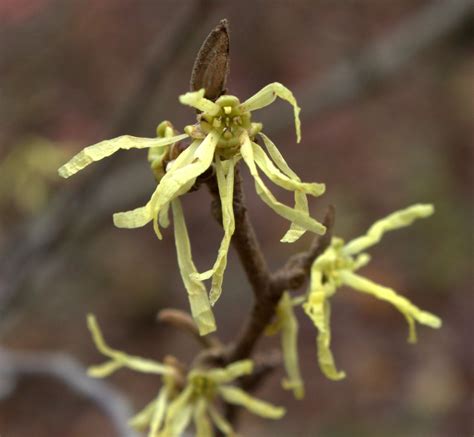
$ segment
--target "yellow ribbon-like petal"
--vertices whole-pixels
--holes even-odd
[[[293,93],[281,83],[276,82],[268,85],[263,88],[254,95],[241,104],[240,107],[243,111],[253,111],[267,106],[274,102],[277,97],[288,102],[293,106],[297,140],[298,144],[301,140],[301,124],[299,116],[301,109],[298,105]]]
[[[251,374],[253,370],[253,364],[252,360],[241,360],[230,364],[224,368],[220,368],[212,369],[207,372],[207,376],[215,383],[219,385],[229,383],[240,377]]]
[[[185,165],[180,165],[181,161],[178,161],[179,157],[177,158],[176,162],[163,177],[151,198],[150,203],[153,213],[155,231],[158,237],[161,235],[159,231],[157,217],[162,207],[183,193],[183,187],[188,191],[194,183],[197,177],[203,173],[211,166],[214,156],[215,149],[220,135],[215,132],[210,132],[203,141],[199,143],[192,157],[192,161]]]
[[[142,227],[157,218],[154,211],[153,202],[153,196],[158,195],[160,188],[161,180],[150,200],[146,205],[130,211],[116,213],[113,215],[114,225],[119,228],[125,228],[130,229]],[[200,141],[195,141],[179,155],[177,159],[171,163],[171,167],[176,169],[181,168],[192,162],[194,155],[200,144]],[[187,191],[194,182],[192,180],[187,184],[183,185],[176,195],[180,195]],[[165,210],[169,207],[169,202],[163,204],[162,208]],[[160,219],[160,224],[162,215],[160,211],[156,213]],[[158,229],[157,237],[161,239],[161,234]]]
[[[289,167],[284,158],[274,143],[264,134],[260,133],[262,139],[271,158],[280,170],[290,178],[297,181],[301,181],[296,173]],[[290,228],[280,241],[285,243],[291,243],[296,241],[303,236],[306,230],[292,222]],[[305,215],[309,215],[309,209],[307,197],[303,192],[296,191],[294,196],[295,198],[295,210],[299,211]],[[325,184],[317,184],[321,186]]]
[[[327,298],[335,292],[334,286],[328,283],[323,284],[323,274],[318,268],[317,261],[312,265],[309,294],[307,300],[303,305],[303,309],[313,322],[318,330],[317,344],[318,350],[318,359],[320,368],[324,375],[333,380],[339,380],[345,378],[345,372],[337,370],[332,352],[330,348],[331,341],[330,320],[330,304]]]
[[[244,407],[251,412],[262,417],[272,419],[280,419],[286,412],[284,408],[275,406],[271,404],[255,398],[251,396],[241,389],[233,386],[220,386],[218,390],[220,394],[226,402]]]
[[[273,163],[261,147],[257,143],[252,143],[254,158],[257,165],[271,181],[282,188],[291,191],[299,191],[317,197],[324,193],[325,189],[325,184],[311,183],[302,183],[299,178],[297,179],[289,177],[280,171]]]
[[[191,420],[193,408],[192,402],[193,388],[190,384],[169,404],[166,414],[164,427],[162,431],[159,435],[161,437],[179,437],[189,424]]]
[[[205,286],[202,282],[195,279],[193,274],[197,274],[197,270],[192,259],[190,243],[182,209],[179,199],[176,199],[171,202],[173,215],[175,240],[178,260],[181,276],[188,294],[192,315],[199,329],[200,334],[204,335],[216,330],[216,326],[215,321]]]
[[[169,398],[169,392],[168,387],[164,386],[160,391],[157,397],[151,402],[140,412],[131,419],[129,421],[130,426],[137,430],[142,431],[149,428],[148,437],[158,437],[160,429],[163,423]]]
[[[212,420],[215,425],[225,436],[236,437],[233,429],[229,422],[222,416],[212,404],[209,404],[208,408],[209,414]]]
[[[197,109],[210,115],[217,115],[221,109],[221,107],[215,103],[209,100],[204,97],[205,93],[205,89],[201,89],[194,92],[189,92],[179,97],[179,100],[182,104],[193,107]]]
[[[255,163],[252,145],[248,135],[244,135],[242,145],[240,150],[242,157],[255,181],[256,192],[265,203],[278,214],[295,224],[307,230],[320,235],[324,234],[326,230],[325,226],[315,220],[302,212],[287,206],[279,202],[265,185],[258,173]]]
[[[207,405],[208,403],[206,399],[200,398],[196,403],[194,410],[193,416],[196,432],[196,437],[214,437],[214,432],[213,427],[209,419],[207,412]]]
[[[417,204],[399,211],[397,211],[374,223],[369,229],[366,234],[353,240],[346,244],[343,250],[344,254],[351,255],[355,254],[379,242],[384,234],[385,233],[397,229],[411,225],[416,219],[428,217],[434,213],[434,207],[430,204]]]
[[[144,148],[159,147],[164,147],[187,138],[187,134],[180,135],[167,138],[147,138],[135,137],[127,135],[122,136],[112,139],[103,141],[87,147],[80,152],[58,170],[60,176],[67,178],[73,175],[86,167],[92,163],[103,159],[117,152],[118,150],[135,148],[140,149]]]
[[[373,282],[368,279],[348,271],[344,271],[340,273],[340,277],[343,283],[359,291],[370,294],[382,300],[388,301],[398,309],[406,318],[409,324],[409,342],[416,342],[416,337],[415,326],[413,320],[433,328],[440,328],[442,324],[441,320],[436,316],[417,307],[404,297],[399,295],[393,290],[387,287],[382,286]]]
[[[297,342],[298,334],[298,323],[293,308],[293,303],[289,293],[285,292],[280,301],[277,310],[277,318],[281,333],[281,341],[284,363],[288,378],[283,379],[283,386],[285,389],[292,390],[296,399],[302,399],[304,396],[304,385],[300,373]]]
[[[222,163],[219,157],[216,156],[215,169],[221,204],[222,216],[222,223],[224,231],[224,235],[219,248],[217,258],[212,269],[199,275],[197,279],[206,280],[212,276],[212,282],[210,294],[210,299],[211,305],[214,305],[220,296],[222,290],[222,286],[224,273],[227,263],[227,255],[230,247],[231,239],[235,229],[235,222],[233,208],[234,172],[236,158],[231,159]],[[223,169],[226,163],[227,170]]]
[[[101,366],[91,366],[88,371],[89,375],[96,377],[105,377],[122,367],[126,367],[130,369],[145,373],[150,373],[164,375],[173,373],[174,371],[171,367],[154,361],[135,356],[129,355],[111,348],[106,344],[96,320],[94,316],[89,313],[87,320],[89,329],[92,335],[93,340],[98,350],[103,354],[113,360]]]

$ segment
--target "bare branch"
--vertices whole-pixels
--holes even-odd
[[[413,15],[403,20],[399,26],[385,37],[369,45],[361,50],[358,56],[343,60],[330,69],[326,74],[302,85],[294,94],[299,97],[299,104],[304,109],[301,113],[302,119],[313,119],[323,113],[328,113],[352,102],[366,95],[376,87],[389,84],[389,80],[404,70],[417,57],[431,47],[450,37],[472,19],[474,4],[471,0],[457,0],[441,1],[433,0]],[[271,108],[262,116],[262,120],[267,127],[271,126],[272,130],[284,130],[291,127],[289,118],[280,111]]]
[[[96,404],[110,420],[119,436],[124,437],[139,437],[128,425],[128,420],[132,414],[128,401],[116,390],[101,380],[94,380],[86,376],[86,370],[75,360],[66,354],[47,353],[15,352],[0,347],[0,373],[14,382],[19,378],[31,375],[46,375],[60,380],[75,392]]]
[[[193,318],[187,313],[181,310],[175,309],[163,309],[158,313],[157,318],[159,322],[168,324],[189,334],[199,343],[205,348],[220,348],[222,345],[218,338],[214,335],[210,334],[203,336],[200,335],[199,330]]]
[[[258,341],[274,316],[279,300],[286,289],[286,285],[285,281],[274,281],[272,277],[267,277],[267,282],[260,288],[253,291],[256,297],[253,308],[249,317],[235,343],[229,350],[227,358],[228,363],[250,357]],[[316,256],[324,251],[330,243],[334,221],[334,209],[330,208],[323,222],[327,229],[326,234],[321,237],[317,237],[315,241],[308,252],[300,258],[298,270],[304,269],[305,274],[303,279],[305,279],[309,273],[308,265],[310,266],[312,261]],[[293,270],[289,269],[288,277],[292,275]]]

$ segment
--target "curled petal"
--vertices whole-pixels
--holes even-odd
[[[274,102],[277,97],[288,102],[293,106],[297,140],[298,144],[301,140],[301,124],[299,116],[301,109],[298,105],[293,93],[281,83],[276,82],[268,85],[263,88],[254,95],[241,104],[240,107],[243,111],[253,111],[267,106]]]
[[[231,436],[235,437],[236,435],[230,424],[217,410],[212,404],[209,404],[208,408],[210,416],[213,422],[218,429],[226,436]]]
[[[315,183],[302,183],[299,178],[288,177],[277,168],[258,144],[252,143],[254,158],[257,165],[273,183],[289,191],[297,191],[317,197],[324,193],[325,189],[325,184]]]
[[[149,428],[148,437],[158,437],[160,429],[163,423],[169,398],[169,389],[165,386],[160,391],[157,397],[151,402],[141,411],[129,420],[129,425],[135,429],[143,432],[145,429]]]
[[[179,97],[179,100],[182,104],[193,107],[201,111],[214,116],[218,114],[221,108],[220,106],[204,97],[205,93],[205,89],[201,89],[201,90],[193,92],[189,92]]]
[[[345,245],[343,252],[348,255],[352,255],[361,251],[379,242],[384,234],[386,232],[411,225],[414,221],[420,218],[425,218],[433,214],[435,208],[430,204],[417,204],[399,211],[397,211],[374,223],[369,229],[366,234],[351,241]]]
[[[317,344],[318,348],[318,360],[320,368],[325,376],[332,380],[339,380],[345,378],[345,372],[337,370],[330,347],[331,340],[330,321],[330,304],[326,297],[324,289],[311,292],[306,303],[303,305],[303,309],[313,322],[318,330]]]
[[[231,239],[235,229],[235,223],[233,207],[234,175],[234,170],[236,159],[234,158],[227,161],[228,165],[227,172],[225,172],[224,165],[216,156],[215,169],[221,204],[222,216],[222,223],[224,231],[224,235],[219,248],[217,258],[212,269],[199,275],[198,279],[204,280],[212,277],[212,282],[210,294],[211,305],[214,305],[220,296],[222,290],[222,286],[224,273],[227,263],[227,255],[229,250]]]
[[[154,407],[152,412],[152,416],[150,422],[150,426],[149,433],[148,437],[159,437],[159,431],[163,423],[169,399],[169,395],[167,387],[163,387],[160,391]]]
[[[240,377],[251,374],[253,370],[253,361],[248,359],[235,362],[230,364],[224,368],[218,368],[209,370],[207,374],[212,381],[217,384],[226,384],[231,382]]]
[[[207,411],[207,400],[201,397],[196,403],[194,410],[193,417],[196,430],[196,437],[213,437],[214,433],[213,428],[208,416]]]
[[[314,196],[318,196],[324,193],[325,189],[325,184],[309,183],[302,183],[299,178],[291,178],[287,176],[278,169],[268,157],[262,148],[255,143],[252,143],[255,161],[259,168],[263,171],[268,178],[277,185],[287,190],[295,192],[295,210],[309,217],[309,209],[306,194],[310,194]],[[299,239],[305,233],[305,229],[293,223],[290,228],[280,241],[290,243]]]
[[[300,180],[298,176],[289,166],[280,152],[276,146],[262,131],[259,135],[260,135],[270,156],[280,170],[290,178],[296,180]]]
[[[201,281],[193,279],[197,271],[192,258],[190,243],[182,209],[179,199],[176,199],[171,202],[172,207],[174,226],[175,241],[180,272],[186,289],[188,294],[192,315],[199,329],[200,334],[204,335],[216,330],[216,326],[215,321],[205,286]]]
[[[191,422],[193,407],[192,401],[193,389],[191,385],[188,385],[170,404],[166,414],[165,422],[163,430],[159,435],[165,437],[173,437],[181,436],[184,431]]]
[[[166,229],[169,225],[170,221],[169,220],[169,216],[170,202],[166,204],[165,204],[161,210],[159,214],[159,218],[158,219],[160,226]]]
[[[348,271],[343,271],[340,275],[342,281],[347,285],[359,291],[370,294],[382,300],[388,301],[398,309],[406,318],[409,324],[409,342],[416,342],[416,336],[414,320],[432,328],[440,328],[442,324],[441,320],[436,316],[417,307],[404,297],[399,295],[393,290],[375,283],[363,277]]]
[[[274,143],[264,134],[260,133],[262,139],[271,158],[280,170],[290,178],[299,181],[301,180],[296,173],[290,168]],[[280,241],[290,243],[297,241],[306,231],[305,229],[292,222],[290,228]],[[305,194],[297,191],[295,193],[295,210],[299,211],[306,215],[309,215],[309,210],[307,198]]]
[[[89,375],[97,377],[102,377],[107,376],[122,367],[126,367],[130,369],[145,373],[162,374],[160,375],[171,374],[175,371],[171,367],[154,361],[135,356],[129,355],[111,348],[106,344],[96,320],[94,316],[89,313],[87,320],[89,329],[92,335],[94,343],[100,352],[113,360],[108,362],[103,366],[92,366],[89,370]],[[112,365],[114,361],[116,364]]]
[[[158,218],[166,224],[166,217],[162,217],[167,214],[167,210],[169,207],[169,202],[163,205],[163,214],[160,212],[155,215],[153,198],[159,190],[161,180],[156,189],[154,194],[150,200],[146,205],[130,211],[116,213],[113,215],[114,225],[119,228],[123,228],[132,229],[142,227],[155,220],[158,221]],[[199,142],[195,141],[179,155],[177,159],[172,163],[172,167],[176,169],[184,166],[192,162],[194,154],[199,146]],[[182,194],[193,184],[193,180],[187,185],[183,186],[177,194]],[[156,224],[157,235],[161,240],[161,233],[160,233],[157,225]]]
[[[278,214],[295,224],[307,230],[321,235],[325,233],[326,229],[325,226],[315,220],[308,215],[302,212],[287,206],[276,200],[276,199],[270,191],[265,185],[259,175],[255,164],[252,146],[249,138],[246,136],[243,141],[240,151],[243,158],[251,173],[255,181],[256,192],[265,203]]]
[[[160,211],[166,204],[174,199],[178,196],[183,194],[183,187],[187,190],[193,185],[197,177],[203,173],[211,166],[214,156],[215,149],[219,138],[218,133],[212,132],[201,142],[195,142],[190,146],[191,150],[182,160],[179,159],[182,154],[178,157],[173,165],[161,180],[150,200],[154,218],[155,231],[160,238],[160,233],[158,227],[157,218]],[[191,162],[187,161],[191,158]]]
[[[280,300],[277,311],[277,316],[280,322],[282,348],[284,363],[288,378],[283,380],[283,386],[285,389],[292,390],[296,399],[302,399],[304,396],[304,387],[300,372],[299,364],[297,340],[298,336],[298,323],[294,313],[292,300],[289,293],[285,292]]]
[[[272,419],[280,419],[285,413],[285,409],[281,407],[278,407],[253,397],[243,390],[233,386],[222,386],[218,388],[220,394],[226,402],[244,407],[251,412],[262,417]]]
[[[150,201],[145,206],[139,207],[133,210],[124,212],[114,213],[113,217],[114,225],[119,228],[124,228],[131,229],[143,227],[149,223],[153,220],[153,213]]]
[[[121,149],[125,149],[138,148],[138,149],[156,147],[164,147],[184,139],[188,137],[187,133],[180,135],[167,138],[145,138],[135,137],[127,135],[104,141],[98,143],[87,147],[80,152],[58,170],[59,176],[66,178],[70,177],[90,164],[112,155]]]

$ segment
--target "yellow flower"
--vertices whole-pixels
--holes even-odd
[[[405,317],[409,326],[408,342],[416,342],[415,321],[433,328],[441,328],[441,320],[433,314],[420,309],[405,298],[397,294],[394,290],[375,283],[353,272],[367,264],[370,260],[369,254],[360,252],[379,242],[385,232],[407,226],[413,223],[416,219],[430,216],[434,210],[432,205],[426,205],[418,204],[391,214],[385,218],[378,221],[371,226],[366,234],[345,244],[341,238],[333,238],[330,247],[312,263],[311,279],[307,297],[303,307],[306,313],[312,320],[319,331],[317,340],[319,365],[323,373],[330,379],[337,380],[344,378],[345,373],[336,369],[333,356],[330,349],[331,334],[330,329],[330,306],[329,299],[342,285],[346,285],[358,291],[370,294],[395,306]]]
[[[253,363],[250,359],[232,363],[224,368],[217,368],[205,370],[194,369],[189,372],[183,388],[177,369],[170,365],[162,364],[151,360],[129,355],[111,348],[106,344],[94,316],[88,315],[88,325],[97,348],[102,353],[111,359],[105,364],[89,367],[89,375],[95,377],[106,377],[121,368],[127,368],[144,373],[154,373],[162,376],[163,385],[157,397],[133,418],[129,422],[134,427],[141,430],[148,429],[148,437],[177,437],[181,435],[193,420],[197,437],[210,437],[214,436],[212,423],[223,433],[228,436],[236,436],[231,426],[219,412],[215,405],[215,401],[219,398],[228,403],[244,407],[253,413],[262,417],[272,419],[280,419],[285,413],[284,408],[274,406],[251,396],[243,390],[230,384],[241,376],[252,374],[253,368]]]
[[[160,228],[168,225],[167,213],[170,206],[173,212],[176,242],[181,273],[191,302],[192,313],[203,335],[216,329],[208,298],[213,306],[222,292],[223,275],[227,262],[227,255],[235,226],[233,207],[233,194],[235,166],[242,158],[254,179],[257,194],[271,209],[291,222],[290,228],[280,241],[293,243],[307,231],[323,235],[326,227],[309,216],[307,195],[320,196],[325,190],[324,184],[304,183],[289,167],[273,142],[261,132],[262,125],[251,121],[251,112],[269,105],[278,97],[290,103],[293,107],[298,142],[300,138],[299,108],[292,92],[278,82],[267,86],[241,104],[235,96],[224,95],[214,102],[206,99],[204,89],[182,95],[180,101],[201,111],[197,124],[185,127],[185,134],[176,135],[170,126],[162,123],[158,129],[158,138],[141,138],[124,136],[102,142],[86,148],[58,170],[61,176],[69,177],[93,162],[111,155],[120,149],[150,148],[149,159],[159,184],[146,205],[131,211],[113,214],[115,226],[123,228],[137,228],[152,222],[158,238],[162,238]],[[192,261],[189,241],[180,204],[178,198],[190,190],[199,176],[210,168],[214,168],[221,202],[224,234],[215,263],[211,269],[199,274]],[[284,205],[276,199],[260,177],[259,169],[278,186],[295,193],[295,208]],[[186,138],[191,138],[191,144],[174,159],[170,160],[170,146]],[[213,278],[209,299],[203,281]],[[254,141],[257,135],[261,137],[268,153]]]
[[[287,291],[282,296],[277,307],[275,321],[267,327],[266,331],[267,335],[272,335],[281,332],[281,342],[284,364],[288,377],[283,380],[282,384],[284,389],[292,390],[296,399],[302,399],[304,396],[304,385],[300,373],[297,343],[298,331],[298,323],[293,308],[295,303]]]

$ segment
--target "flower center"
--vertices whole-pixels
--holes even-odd
[[[198,115],[198,126],[188,126],[184,129],[191,137],[198,138],[203,137],[212,131],[219,133],[219,141],[216,147],[226,155],[225,151],[231,151],[240,146],[240,137],[245,130],[252,140],[257,133],[261,131],[262,127],[261,123],[252,123],[250,111],[241,110],[240,101],[236,96],[225,95],[218,98],[215,103],[220,107],[218,114],[212,114],[205,112]]]
[[[197,374],[192,377],[191,381],[193,386],[194,395],[198,397],[212,398],[215,395],[216,385],[211,379],[204,375],[200,374]]]

